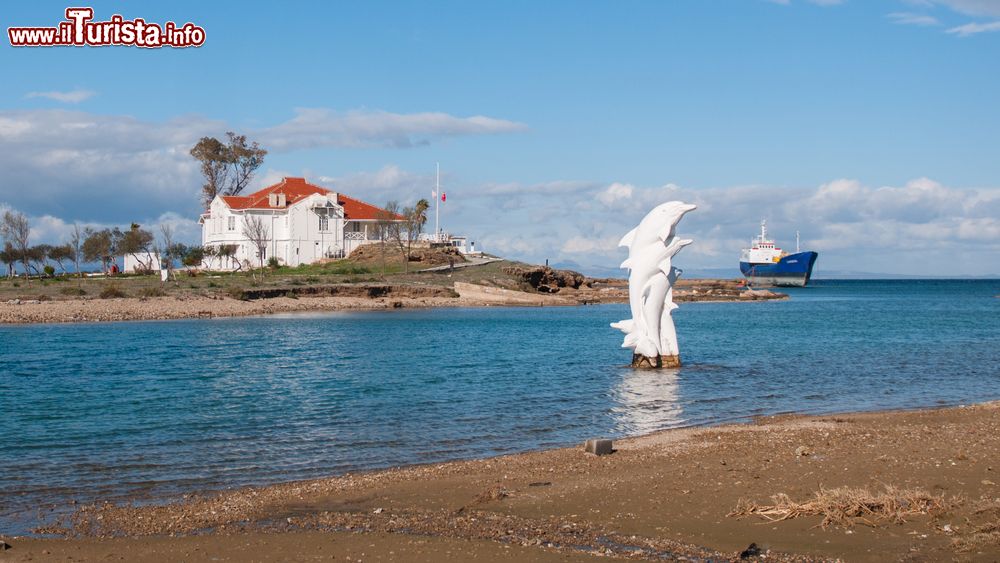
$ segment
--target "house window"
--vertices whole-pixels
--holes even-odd
[[[228,230],[231,231],[235,231],[236,229],[236,221],[234,216],[229,216],[228,219]]]
[[[319,215],[319,231],[329,231],[329,219],[327,215],[323,214],[324,215]]]

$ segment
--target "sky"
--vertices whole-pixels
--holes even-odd
[[[152,22],[192,22],[206,30],[204,46],[184,49],[123,47],[12,47],[5,37],[0,44],[6,86],[0,90],[0,203],[30,217],[33,242],[63,243],[71,225],[173,224],[188,242],[198,242],[201,177],[189,150],[199,138],[236,130],[270,150],[251,190],[292,175],[375,204],[430,198],[437,162],[447,200],[441,207],[442,229],[467,236],[488,252],[532,262],[571,263],[590,271],[617,267],[627,252],[616,244],[654,205],[677,198],[699,205],[681,222],[680,233],[695,240],[676,260],[682,268],[737,268],[739,254],[765,218],[780,247],[792,248],[798,230],[803,248],[820,252],[815,274],[846,271],[917,275],[1000,275],[1000,0],[677,0],[641,2],[220,2],[91,2],[97,21],[119,14]],[[65,3],[35,1],[0,5],[2,26],[53,26],[64,19]]]

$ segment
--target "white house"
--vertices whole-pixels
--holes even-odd
[[[309,183],[303,178],[285,177],[278,183],[251,194],[243,196],[216,196],[199,220],[202,225],[202,246],[216,248],[225,245],[236,249],[233,257],[206,256],[204,266],[211,269],[233,269],[246,261],[258,265],[257,248],[243,232],[244,217],[251,215],[260,217],[268,228],[269,238],[263,261],[275,256],[282,265],[294,266],[311,263],[324,258],[344,258],[361,245],[379,242],[377,224],[379,220],[389,217],[385,210],[361,201]]]

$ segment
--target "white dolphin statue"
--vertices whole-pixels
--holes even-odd
[[[695,209],[696,205],[673,201],[658,205],[644,217],[638,226],[623,237],[618,245],[629,247],[629,257],[621,265],[630,270],[629,281],[629,299],[632,318],[611,324],[626,334],[622,347],[633,349],[634,354],[652,358],[666,355],[677,356],[676,334],[670,314],[676,306],[672,301],[672,288],[678,276],[678,270],[672,267],[672,258],[679,250],[692,243],[691,239],[678,239],[675,235],[677,224],[685,214]]]

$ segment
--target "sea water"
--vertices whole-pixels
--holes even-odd
[[[676,427],[739,421],[757,415],[793,412],[818,413],[950,405],[1000,398],[1000,281],[816,281],[808,288],[791,290],[788,301],[741,303],[683,303],[675,315],[684,366],[678,371],[629,370],[630,351],[620,348],[622,335],[607,325],[629,316],[625,304],[561,308],[475,308],[302,314],[232,319],[0,326],[0,533],[22,533],[71,500],[159,501],[187,492],[300,479],[366,469],[487,456],[574,444],[591,437],[620,437]]]

